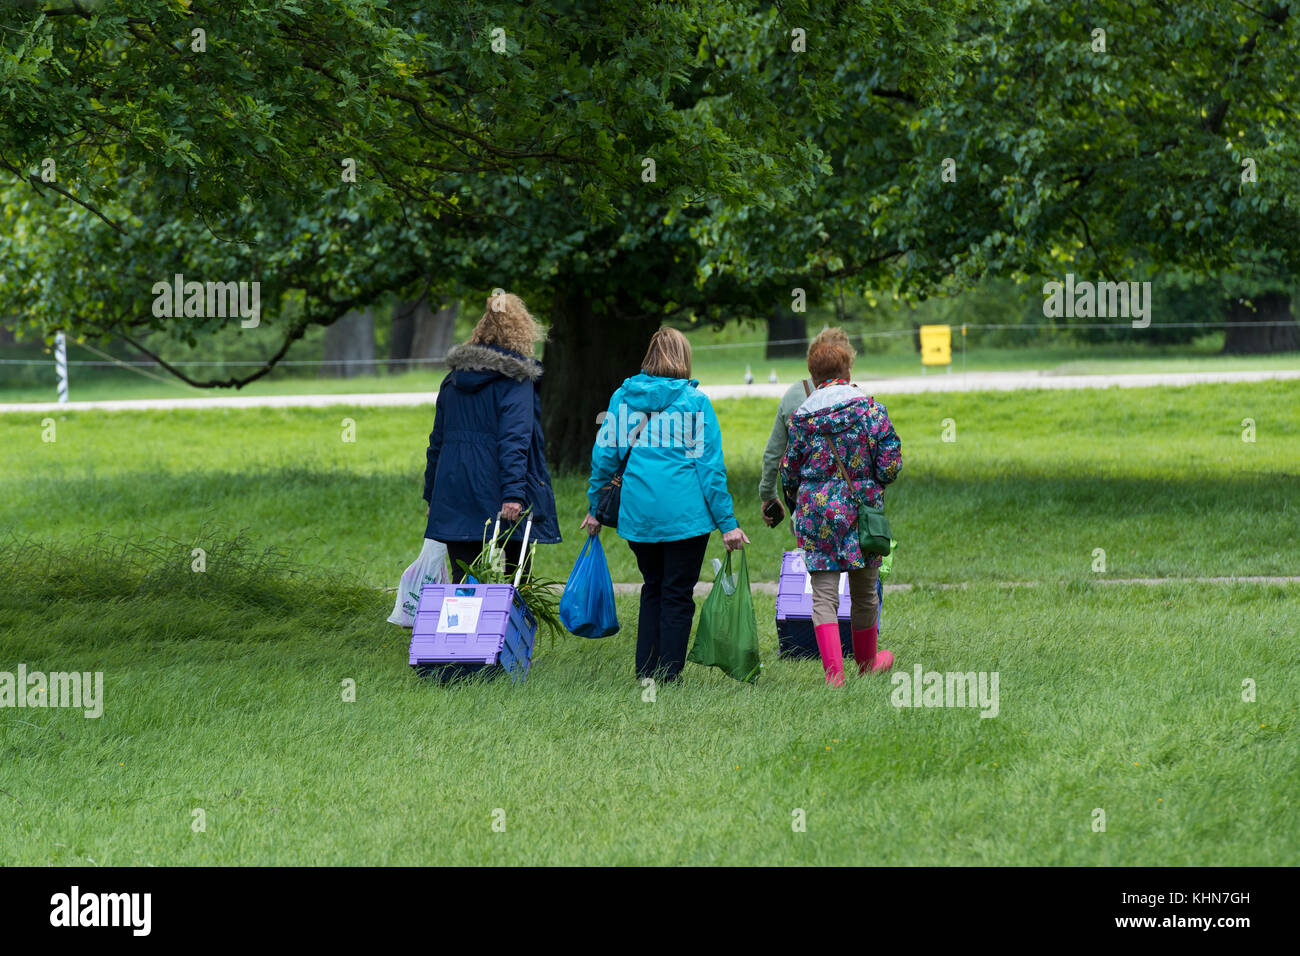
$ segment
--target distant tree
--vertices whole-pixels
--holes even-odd
[[[375,315],[373,307],[349,312],[326,328],[324,342],[324,363],[321,367],[320,374],[325,377],[351,378],[375,373]]]
[[[808,334],[807,317],[806,312],[796,312],[788,305],[780,304],[772,306],[767,317],[767,341],[764,355],[769,359],[802,355],[806,350],[806,339]]]
[[[1132,281],[1164,278],[1177,288],[1189,274],[1237,305],[1228,310],[1227,351],[1296,348],[1300,340],[1282,300],[1291,294],[1282,279],[1300,270],[1300,119],[1282,91],[1295,88],[1300,9],[1294,2],[1176,4],[1122,0],[1003,0],[962,36],[964,51],[952,91],[919,111],[912,132],[915,175],[884,218],[911,224],[929,240],[907,262],[905,278],[925,285],[936,275],[1012,274],[1041,282],[1071,271],[1083,278]],[[1284,328],[1244,327],[1247,315],[1287,323]],[[939,176],[945,159],[952,159],[955,182]],[[1145,339],[1160,340],[1158,315]],[[1205,312],[1223,315],[1218,303]]]
[[[396,373],[419,367],[431,367],[442,363],[454,340],[455,327],[460,305],[455,301],[441,303],[437,308],[430,304],[430,291],[427,287],[419,297],[400,302],[394,311],[390,349],[390,371]]]
[[[1295,2],[1188,4],[1118,0],[998,0],[961,19],[951,45],[952,81],[924,86],[925,97],[846,49],[836,75],[843,111],[811,134],[826,153],[829,171],[817,180],[812,195],[770,208],[721,210],[708,221],[704,270],[719,269],[753,280],[790,272],[791,262],[861,293],[895,291],[913,299],[970,287],[988,275],[1039,285],[1070,272],[1085,280],[1155,281],[1157,304],[1171,308],[1190,277],[1219,300],[1202,312],[1230,322],[1225,350],[1295,348],[1296,332],[1282,301],[1300,265],[1300,119],[1280,91],[1295,87],[1300,8]],[[1113,319],[1127,341],[1169,341],[1182,333],[1161,328],[1163,313],[1144,334],[1131,330],[1127,319]],[[798,89],[780,91],[783,102],[798,102]],[[1283,327],[1245,325],[1268,316]],[[1251,281],[1266,299],[1255,303]]]

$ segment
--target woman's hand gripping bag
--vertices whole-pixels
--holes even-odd
[[[694,643],[687,660],[707,666],[717,667],[733,679],[752,683],[759,678],[760,668],[757,627],[745,554],[741,549],[738,573],[732,574],[733,552],[728,551],[725,563],[714,562],[719,568],[712,588],[702,607]]]
[[[599,536],[587,534],[587,539],[566,584],[559,606],[559,614],[564,627],[575,635],[591,638],[599,638],[615,634],[620,628],[615,606],[612,580]]]

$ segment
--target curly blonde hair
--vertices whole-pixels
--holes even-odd
[[[546,331],[531,315],[522,299],[517,295],[496,290],[487,298],[487,308],[471,334],[469,344],[498,346],[529,356],[534,355],[536,345],[546,339]]]

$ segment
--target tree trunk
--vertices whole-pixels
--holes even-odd
[[[416,313],[410,358],[426,360],[418,363],[419,367],[427,368],[444,364],[447,352],[453,346],[458,308],[458,304],[454,302],[444,305],[436,311],[429,309],[427,305]]]
[[[1300,330],[1291,311],[1291,296],[1283,292],[1267,292],[1247,299],[1235,298],[1229,302],[1223,354],[1262,354],[1300,350]],[[1289,324],[1279,325],[1247,325],[1246,323],[1284,322]]]
[[[627,378],[638,373],[650,337],[660,324],[656,318],[628,318],[634,307],[628,302],[626,311],[590,299],[579,281],[563,284],[553,299],[550,336],[545,352],[545,370],[541,387],[544,431],[548,458],[554,473],[585,472],[590,468],[591,452],[598,428],[597,415],[607,409],[611,394]],[[596,311],[603,304],[607,311]]]
[[[454,301],[434,311],[430,307],[426,298],[400,303],[394,316],[389,372],[399,372],[414,368],[429,368],[443,364],[447,352],[453,344],[458,306]]]
[[[781,305],[773,308],[768,320],[768,332],[765,356],[768,359],[790,357],[803,357],[807,349],[807,318],[805,313],[796,313],[787,306]]]
[[[388,370],[391,375],[406,371],[410,364],[407,360],[411,357],[411,346],[415,328],[414,311],[415,302],[403,302],[398,304],[394,311],[390,335],[389,361]]]
[[[374,314],[372,308],[361,311],[351,311],[326,328],[324,339],[324,364],[320,372],[323,377],[339,377],[348,378],[374,373]]]

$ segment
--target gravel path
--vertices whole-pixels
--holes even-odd
[[[883,396],[952,391],[1007,391],[1025,389],[1089,389],[1118,387],[1184,386],[1201,384],[1279,380],[1300,380],[1300,369],[1080,375],[1058,375],[1045,371],[954,373],[857,381],[866,392]],[[416,406],[434,403],[436,392],[396,392],[295,395],[218,395],[188,398],[127,400],[17,403],[0,404],[0,413],[35,413],[76,410],[105,410],[109,411],[271,407],[386,406]],[[744,397],[780,398],[790,383],[756,383],[752,385],[706,385],[701,388],[713,400]]]

